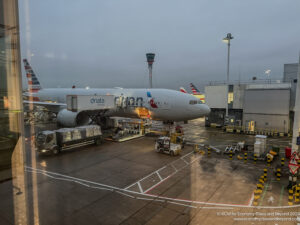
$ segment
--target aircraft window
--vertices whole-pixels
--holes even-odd
[[[197,104],[197,100],[190,100],[189,104],[193,105],[196,104]]]

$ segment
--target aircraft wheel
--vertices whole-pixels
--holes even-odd
[[[171,151],[170,154],[172,156],[174,156],[174,151]]]
[[[59,154],[60,151],[59,147],[57,147],[53,149],[53,154],[55,155]]]

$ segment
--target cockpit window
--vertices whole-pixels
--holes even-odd
[[[201,100],[190,100],[189,104],[193,105],[196,104],[203,104]]]

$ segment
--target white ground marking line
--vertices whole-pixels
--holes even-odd
[[[206,202],[196,201],[181,199],[172,198],[161,196],[142,193],[132,191],[120,188],[107,185],[77,178],[69,176],[62,174],[56,173],[38,169],[30,168],[32,167],[25,166],[25,167],[30,169],[35,172],[41,172],[40,174],[46,175],[50,176],[47,173],[56,175],[69,178],[71,179],[65,181],[83,181],[81,182],[77,182],[75,183],[82,184],[82,182],[87,183],[89,183],[101,186],[111,187],[111,189],[116,190],[122,191],[133,194],[153,198],[153,200],[162,200],[166,201],[168,200],[186,203],[192,204],[209,205],[214,206],[235,207],[246,208],[267,209],[273,209],[294,208],[299,208],[300,206],[300,205],[286,206],[252,206],[246,205],[218,203],[214,203]],[[207,208],[209,207],[199,206],[199,208]],[[95,187],[99,190],[101,188]],[[210,207],[213,208],[218,208],[216,207]]]
[[[169,178],[175,174],[177,172],[175,172],[173,173],[162,180],[157,183],[153,185],[149,188],[142,193],[147,193],[148,192],[155,187],[162,183]]]
[[[153,201],[153,199],[148,198],[136,197],[136,199],[142,200]]]
[[[248,206],[251,206],[253,204],[254,198],[254,194],[253,192],[249,202]]]
[[[174,201],[187,203],[192,204],[192,203],[195,204],[207,205],[218,206],[233,207],[237,207],[254,208],[258,208],[256,207],[245,205],[234,204],[220,203],[212,203],[208,202],[194,201],[190,200],[182,199],[173,198],[160,196],[147,194],[144,194],[142,195],[155,197],[161,199],[170,200]]]
[[[136,199],[141,200],[155,201],[162,202],[166,202],[166,200],[157,199],[153,198],[148,198],[136,197]]]
[[[158,171],[165,169],[167,166],[168,165],[164,166],[157,170]]]
[[[171,167],[175,170],[176,173],[178,171],[176,167],[172,164],[171,163]]]
[[[140,193],[144,193],[144,192],[141,186],[140,182],[137,182],[138,188],[139,186]]]
[[[166,201],[169,203],[183,206],[194,208],[198,208],[199,207],[195,206],[179,203],[170,201]]]
[[[79,181],[83,182],[97,185],[105,187],[112,189],[114,189],[122,191],[125,189],[121,188],[120,188],[108,185],[95,182],[82,179],[58,173],[48,171],[39,169],[26,166],[24,167],[30,169],[34,171],[38,171],[46,174],[50,174],[59,176],[71,179],[75,181]],[[128,192],[136,193],[137,192],[129,191]]]
[[[163,182],[174,175],[178,172],[182,170],[187,167],[187,166],[191,164],[201,157],[200,155],[199,157],[198,157],[192,161],[188,164],[184,166],[178,170],[176,168],[176,171],[175,171],[171,174],[159,182],[153,185],[149,188],[142,193],[145,193],[149,192],[149,191]]]
[[[59,180],[68,181],[74,182],[90,188],[103,190],[112,191],[113,193],[114,189],[111,189],[99,187],[86,184],[82,182],[80,182],[76,180],[71,179],[61,178],[54,177],[45,173],[42,172],[25,170],[25,171],[30,172],[34,172],[40,174],[42,174],[51,178]],[[136,198],[133,196],[119,191],[115,191],[115,192],[120,194],[131,198]]]
[[[204,209],[214,209],[225,210],[226,209],[227,210],[231,210],[235,208],[229,207],[210,207],[200,206],[197,208]]]
[[[156,173],[160,180],[161,182],[163,179],[159,173],[158,170]]]
[[[46,173],[32,170],[30,171],[27,169],[25,169],[25,171],[33,173],[34,172],[40,174],[42,174],[51,178],[59,180],[74,182],[90,188],[104,190],[113,192],[114,190],[115,189],[111,189],[99,187],[86,184],[73,179],[61,178],[57,177],[59,178],[50,175]],[[128,197],[132,198],[136,198],[136,197],[122,192],[118,191],[115,190],[115,192]]]
[[[191,153],[188,153],[185,155],[180,158],[184,158],[189,155],[193,154],[193,152],[189,152]]]
[[[170,165],[172,166],[172,164],[191,154],[194,152],[189,152],[191,153],[188,153],[180,158],[164,166],[153,172],[152,172],[146,176],[137,181],[130,185],[124,188],[124,189],[128,189],[133,186],[137,183],[142,181],[146,179],[157,172],[165,168]],[[176,171],[177,169],[173,167]]]
[[[53,179],[67,181],[69,181],[77,183],[87,187],[92,188],[104,190],[113,191],[113,189],[105,188],[89,185],[79,181],[71,179],[65,178],[61,178],[52,176],[46,173],[36,171],[32,171],[26,170],[25,171],[33,173],[34,172],[40,174],[42,174],[49,177]]]
[[[134,186],[135,185],[137,185],[137,183],[134,183],[124,188],[126,190]]]
[[[131,198],[136,198],[134,196],[130,195],[124,193],[119,191],[115,191],[115,192],[120,194],[123,195],[124,195]]]
[[[189,164],[186,160],[182,158],[182,162],[183,161],[188,165]]]
[[[133,186],[139,182],[140,182],[146,179],[157,172],[158,172],[163,169],[167,167],[168,166],[165,166],[155,171],[150,174],[149,174],[141,179],[130,185],[124,188],[124,189],[128,189]]]

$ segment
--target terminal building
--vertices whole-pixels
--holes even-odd
[[[224,127],[225,118],[226,104],[228,104],[228,114],[229,116],[228,125],[235,129],[258,133],[265,131],[284,133],[284,134],[291,133],[293,124],[294,111],[296,88],[298,68],[298,63],[294,64],[284,64],[284,70],[283,79],[272,82],[269,80],[265,80],[265,82],[241,83],[232,83],[228,85],[223,84],[219,85],[210,85],[205,87],[206,103],[210,106],[211,110],[210,116],[206,117],[205,125],[215,127]],[[228,99],[226,99],[227,89],[228,87]]]

